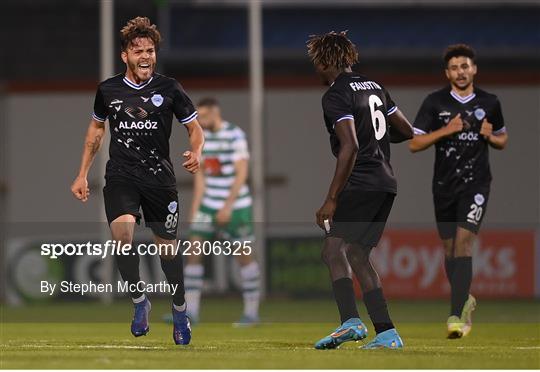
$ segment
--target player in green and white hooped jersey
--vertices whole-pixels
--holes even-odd
[[[213,241],[217,239],[233,242],[252,242],[247,244],[253,248],[252,200],[247,183],[249,154],[245,133],[238,127],[222,119],[218,101],[213,98],[203,98],[198,105],[198,120],[204,130],[206,140],[202,155],[202,171],[196,174],[194,185],[194,194],[190,216],[191,225],[190,236],[192,243],[192,254],[187,256],[187,263],[185,270],[186,301],[188,305],[188,314],[192,320],[198,321],[200,299],[204,276],[203,255],[194,255],[196,242]],[[239,251],[242,255],[235,256],[239,263],[244,305],[243,317],[236,325],[252,325],[258,323],[258,311],[260,296],[260,272],[258,264],[246,248]]]

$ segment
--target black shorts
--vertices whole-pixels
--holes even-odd
[[[342,238],[345,242],[358,244],[363,248],[371,249],[378,244],[384,230],[385,225],[391,210],[395,196],[393,193],[376,191],[364,191],[358,190],[346,189],[338,195],[337,205],[330,231],[327,236],[337,237]]]
[[[177,238],[178,217],[179,217],[178,194],[175,187],[167,188],[152,188],[139,185],[128,180],[118,179],[107,179],[105,187],[103,189],[105,207],[107,218],[109,224],[121,215],[129,214],[135,216],[138,224],[141,217],[140,208],[142,210],[146,226],[151,228],[154,234],[164,239],[173,240]]]
[[[434,193],[433,195],[438,232],[442,240],[455,238],[457,227],[461,227],[474,233],[478,233],[481,224],[487,207],[490,191],[489,187],[479,187],[456,195],[440,194]]]

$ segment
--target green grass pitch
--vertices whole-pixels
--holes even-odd
[[[168,302],[154,300],[151,318],[151,331],[146,337],[135,338],[128,332],[132,306],[124,300],[108,306],[92,303],[34,305],[20,308],[1,307],[0,367],[4,369],[19,368],[67,368],[102,369],[143,368],[161,369],[204,368],[208,369],[265,368],[329,368],[333,369],[392,368],[540,368],[540,303],[527,301],[480,301],[471,335],[461,340],[446,340],[445,335],[446,303],[425,301],[391,302],[390,308],[406,347],[400,351],[382,350],[365,351],[357,349],[362,343],[347,343],[337,350],[320,351],[313,349],[313,343],[337,326],[337,311],[332,301],[308,300],[271,300],[264,302],[261,308],[263,324],[255,328],[239,329],[231,327],[231,322],[237,318],[241,309],[241,301],[229,299],[203,300],[202,322],[194,327],[192,344],[186,347],[175,346],[172,341],[172,326],[161,321],[161,316],[169,311]],[[363,307],[361,313],[371,332],[367,340],[372,338],[373,332]]]

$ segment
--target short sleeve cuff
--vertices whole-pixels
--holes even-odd
[[[198,114],[197,110],[190,115],[183,119],[179,120],[181,124],[187,124],[196,119],[198,115]]]
[[[99,116],[95,114],[97,113],[92,113],[92,118],[97,121],[101,122],[105,122],[107,117],[103,118]]]
[[[414,127],[413,130],[414,135],[423,135],[428,134],[425,131],[416,127]]]
[[[337,123],[343,120],[353,120],[354,122],[354,118],[353,115],[347,114],[349,115],[345,115],[337,119],[336,122]]]
[[[492,132],[493,135],[498,136],[496,135],[501,135],[507,132],[505,125],[504,127],[503,125],[503,127],[497,130]]]
[[[398,108],[397,106],[395,106],[391,107],[387,112],[387,115],[390,115],[396,112]]]

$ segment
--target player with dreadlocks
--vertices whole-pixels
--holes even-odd
[[[356,341],[367,337],[367,328],[360,319],[356,304],[352,278],[354,273],[362,289],[363,299],[377,335],[363,348],[403,348],[403,343],[390,318],[378,275],[370,261],[371,250],[378,244],[391,209],[397,190],[397,185],[390,162],[390,142],[400,142],[413,138],[412,126],[397,107],[386,90],[378,83],[351,70],[351,66],[357,62],[358,54],[355,46],[347,37],[345,32],[331,32],[326,34],[311,36],[307,43],[308,54],[314,64],[318,74],[329,87],[322,100],[325,125],[330,137],[331,151],[338,160],[325,202],[316,214],[317,223],[326,233],[321,257],[329,269],[334,294],[342,323],[334,332],[315,343],[316,349],[332,349],[348,341]]]

